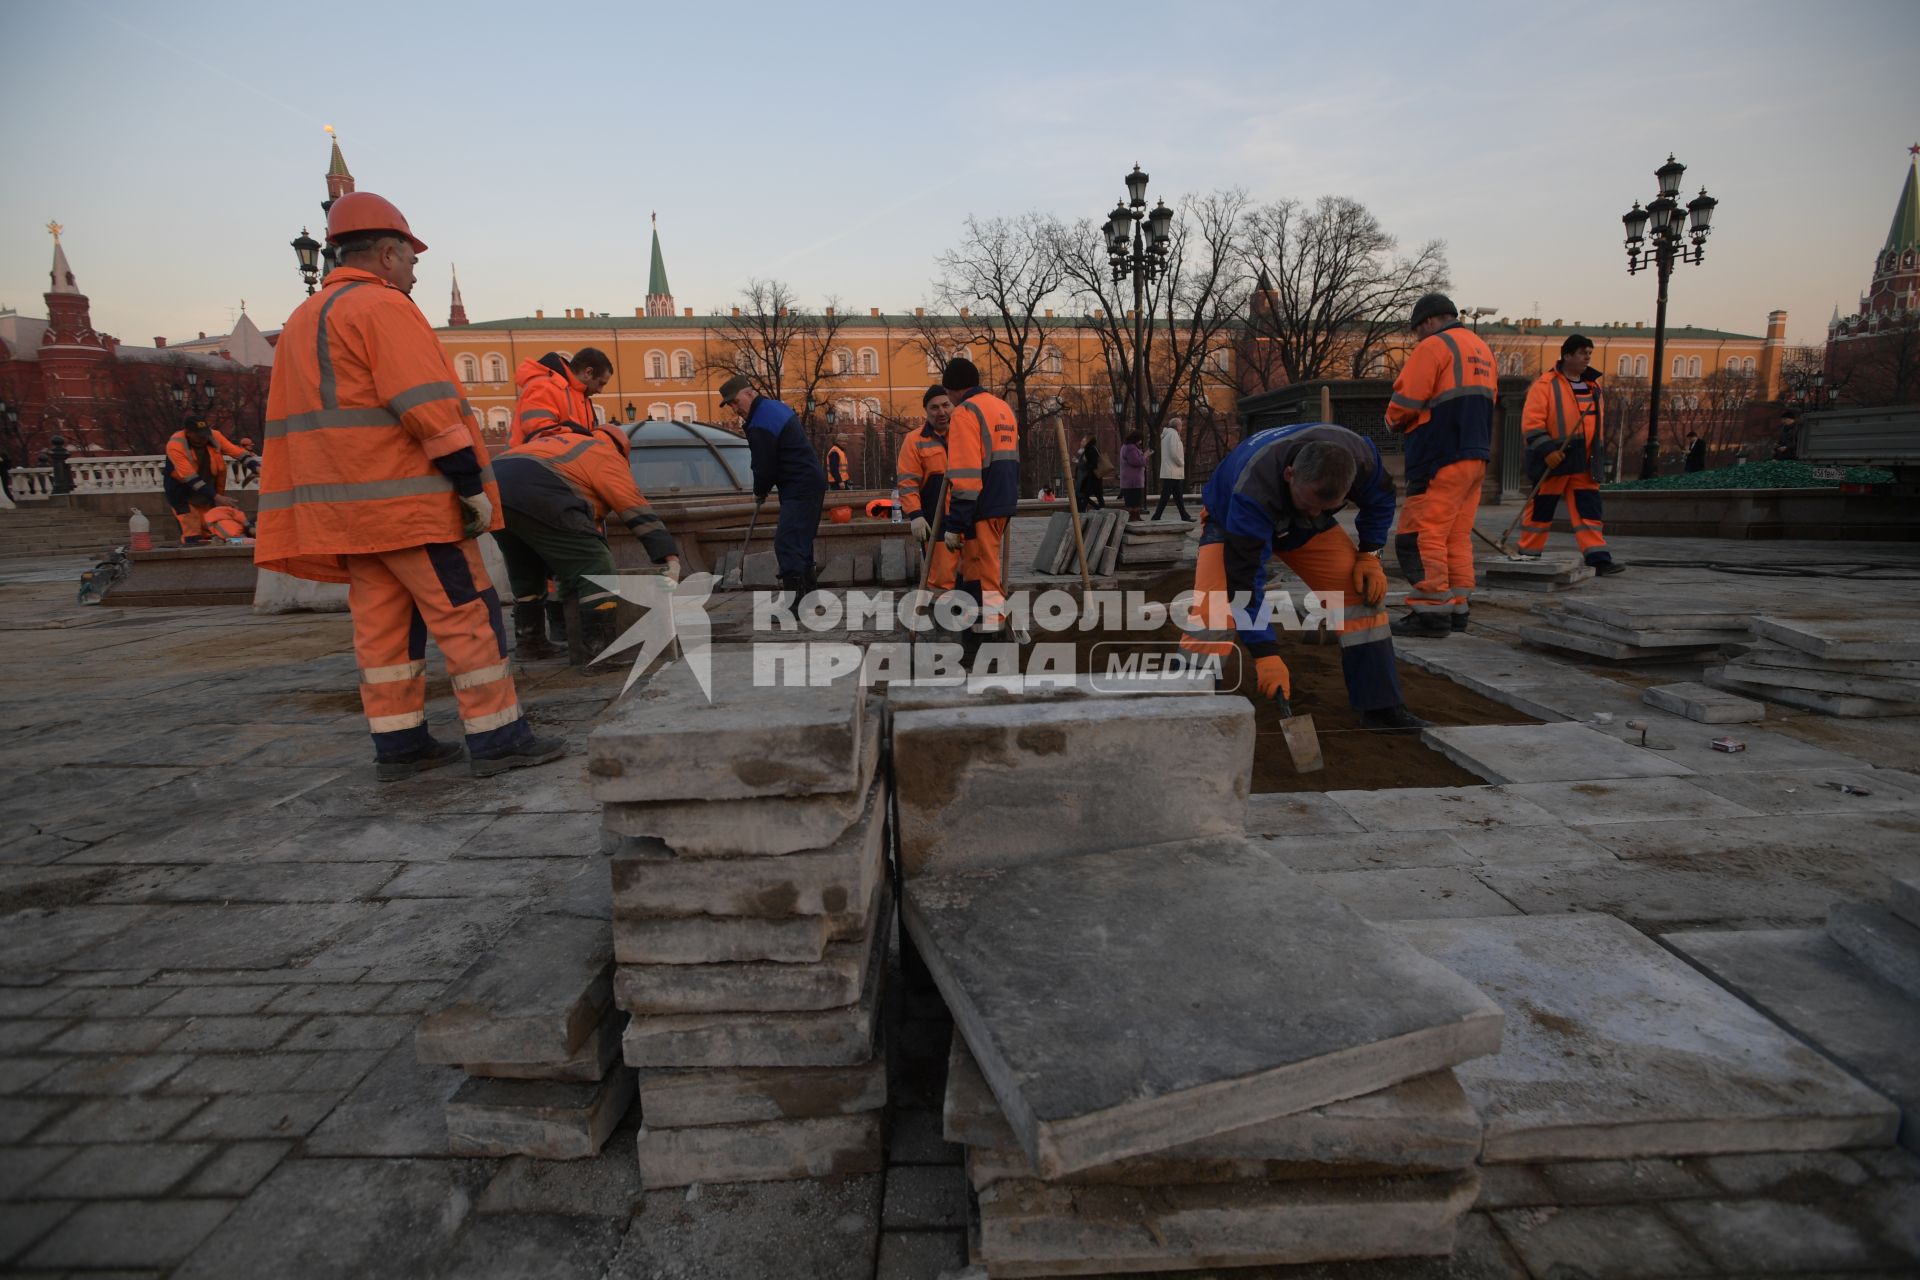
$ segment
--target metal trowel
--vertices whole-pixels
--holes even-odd
[[[1316,729],[1311,714],[1301,714],[1280,718],[1279,731],[1283,737],[1297,772],[1304,774],[1321,770],[1325,765]]]

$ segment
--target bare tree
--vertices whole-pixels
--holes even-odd
[[[961,245],[940,255],[933,293],[939,305],[958,316],[980,307],[980,314],[959,322],[965,341],[975,343],[987,355],[1016,414],[1022,439],[1026,439],[1034,419],[1032,384],[1052,360],[1043,310],[1065,284],[1064,270],[1054,250],[1059,232],[1057,222],[1035,212],[1011,218],[967,218]]]
[[[1706,445],[1709,458],[1726,455],[1742,443],[1750,410],[1763,391],[1755,375],[1718,368],[1702,378],[1690,381],[1683,387],[1663,387],[1662,426],[1672,423],[1671,445],[1683,450],[1686,437],[1696,434]]]
[[[791,287],[781,281],[753,279],[742,292],[742,304],[723,319],[706,367],[719,374],[746,376],[760,394],[776,400],[791,394],[800,400],[803,422],[812,437],[815,429],[814,410],[822,405],[823,389],[853,373],[851,362],[838,362],[837,338],[847,319],[832,298],[823,312],[815,313],[802,307]]]
[[[1310,207],[1297,200],[1280,200],[1253,210],[1245,218],[1244,238],[1251,265],[1267,289],[1261,304],[1250,311],[1251,338],[1272,342],[1276,361],[1291,383],[1331,376],[1337,370],[1364,371],[1403,327],[1413,302],[1422,294],[1448,287],[1444,241],[1430,240],[1411,256],[1396,255],[1397,241],[1365,206],[1351,198],[1326,196]]]
[[[1869,328],[1865,337],[1855,337],[1834,345],[1827,386],[1839,388],[1841,400],[1859,406],[1910,405],[1920,401],[1920,312],[1911,311],[1874,317],[1882,322]]]
[[[1782,358],[1780,400],[1786,404],[1823,406],[1826,367],[1824,348],[1801,346],[1788,349]]]

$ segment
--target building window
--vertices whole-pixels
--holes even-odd
[[[1632,368],[1631,357],[1624,355],[1619,357],[1617,365],[1617,374],[1620,376],[1629,376]]]
[[[648,405],[647,420],[664,421],[669,419],[671,415],[671,410],[669,405],[663,402],[655,402]]]
[[[507,364],[505,358],[497,354],[489,354],[486,358],[486,381],[493,383],[504,383],[508,381]]]
[[[1700,358],[1696,356],[1688,359],[1688,376],[1695,378],[1701,377],[1702,363]]]
[[[510,426],[510,413],[506,408],[496,407],[489,410],[487,416],[487,431],[489,435],[504,441],[509,434]]]
[[[695,405],[690,402],[679,402],[674,407],[674,418],[681,422],[692,422],[696,419],[697,410]]]
[[[929,375],[938,377],[942,372],[943,362],[940,351],[936,350],[929,353],[926,362],[926,371]]]
[[[1633,375],[1637,377],[1645,377],[1647,374],[1647,357],[1643,355],[1634,357],[1633,368]]]
[[[1050,375],[1062,375],[1064,368],[1064,357],[1060,349],[1052,345],[1044,346],[1041,356],[1041,371]]]
[[[861,401],[862,416],[863,420],[869,420],[879,416],[883,410],[879,400],[875,398],[866,398]]]
[[[463,384],[471,384],[478,381],[479,371],[479,363],[474,356],[462,353],[457,360],[457,366],[459,378]]]
[[[1231,348],[1222,347],[1215,350],[1209,358],[1209,364],[1214,372],[1225,375],[1231,373],[1232,355]]]
[[[878,372],[878,352],[872,347],[862,347],[858,353],[858,369],[861,374],[867,376],[876,376]]]
[[[666,358],[664,353],[657,351],[647,353],[646,361],[647,377],[651,380],[660,380],[666,378]]]
[[[674,353],[674,365],[677,377],[684,379],[691,379],[694,375],[694,361],[689,351],[679,350]]]
[[[853,369],[853,357],[851,352],[845,349],[838,349],[832,354],[833,369],[836,375],[846,375],[851,373]]]

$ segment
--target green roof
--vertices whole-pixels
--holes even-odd
[[[1911,161],[1882,253],[1895,252],[1920,245],[1920,179],[1915,168],[1920,161]]]
[[[1527,335],[1562,337],[1577,333],[1599,342],[1630,336],[1651,340],[1654,334],[1652,326],[1638,328],[1628,325],[1537,325],[1525,327],[1509,324],[1483,322],[1476,327],[1481,337]],[[1763,340],[1761,336],[1699,327],[1669,325],[1666,332],[1667,340]]]
[[[668,284],[659,238],[656,225],[652,234],[651,259],[648,296],[671,296],[671,290]]]
[[[745,321],[748,317],[714,313],[696,314],[691,316],[675,315],[670,316],[592,315],[577,319],[562,316],[524,317],[475,322],[458,330],[557,330],[591,328],[633,329],[722,328]],[[853,312],[842,317],[848,330],[881,326],[907,330],[918,324],[931,324],[950,329],[978,328],[992,323],[994,318],[985,314],[971,317],[945,316],[918,316],[896,313],[874,316]],[[1080,316],[1036,317],[1035,323],[1042,328],[1075,328],[1103,322]],[[1163,317],[1157,323],[1166,324]]]

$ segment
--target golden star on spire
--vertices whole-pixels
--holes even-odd
[[[46,227],[49,232],[57,243],[64,228],[57,220],[50,220]]]

